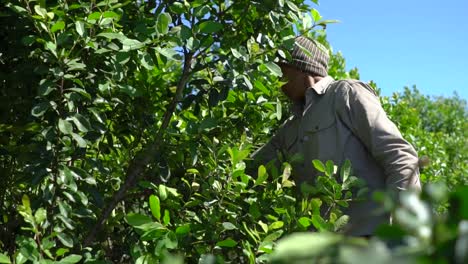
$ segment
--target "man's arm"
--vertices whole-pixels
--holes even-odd
[[[360,139],[367,149],[383,169],[386,176],[386,186],[390,189],[397,190],[401,190],[409,188],[421,189],[419,178],[418,161],[417,154],[415,150],[402,136],[395,124],[389,119],[381,106],[378,98],[370,86],[364,83],[355,81],[344,81],[339,84],[341,86],[336,91],[336,105],[337,113],[348,126],[356,136]]]

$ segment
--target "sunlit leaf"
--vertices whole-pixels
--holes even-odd
[[[324,164],[319,160],[316,160],[316,159],[312,161],[314,168],[316,169],[320,172],[324,172],[324,173],[326,172],[326,168]]]
[[[331,233],[297,233],[288,236],[278,242],[274,252],[271,256],[270,260],[275,261],[285,261],[287,262],[293,259],[307,259],[320,254],[326,250],[333,245],[337,243],[342,239],[339,235]]]
[[[10,258],[6,255],[2,253],[0,253],[0,263],[8,264],[12,263],[11,262]]]
[[[170,15],[166,13],[162,13],[158,15],[156,25],[157,32],[162,35],[167,34],[169,29],[169,25],[172,21],[172,19]]]
[[[60,260],[60,263],[67,264],[72,264],[80,262],[80,261],[82,258],[82,256],[74,254],[73,254],[71,255],[70,255]]]
[[[281,69],[276,63],[272,62],[267,62],[265,65],[268,70],[274,75],[280,77],[283,75]]]
[[[61,20],[62,21],[57,21],[51,28],[51,32],[54,33],[57,31],[62,30],[65,28],[65,22]]]
[[[216,243],[216,246],[223,247],[233,247],[237,245],[237,242],[230,238],[223,240]]]
[[[57,232],[57,236],[60,241],[63,245],[67,247],[72,248],[74,244],[73,241],[73,239],[67,234],[63,232],[59,232],[58,234]]]
[[[68,121],[63,119],[59,119],[58,126],[60,131],[65,134],[68,135],[73,133],[73,128],[72,124]]]
[[[238,228],[233,224],[230,222],[223,222],[222,225],[224,229],[229,230],[233,230]]]
[[[261,165],[258,168],[257,178],[255,182],[255,185],[259,185],[262,184],[267,180],[268,176],[265,166]]]
[[[160,221],[161,217],[160,201],[158,197],[154,195],[151,195],[149,199],[149,201],[151,212],[155,218],[159,221]]]

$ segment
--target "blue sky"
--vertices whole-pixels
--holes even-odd
[[[319,6],[313,5],[325,19],[338,19],[342,23],[329,25],[327,29],[328,39],[335,51],[341,51],[346,59],[347,68],[358,67],[362,81],[374,80],[382,90],[384,95],[390,95],[394,92],[402,91],[404,86],[416,85],[421,92],[428,95],[436,95],[451,96],[455,90],[463,99],[468,99],[468,0],[448,0],[444,1],[424,0],[397,0],[387,1],[365,0],[319,0]]]

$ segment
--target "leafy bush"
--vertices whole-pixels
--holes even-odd
[[[254,179],[244,171],[251,151],[265,142],[288,115],[286,99],[279,93],[281,71],[274,61],[276,55],[287,56],[296,31],[308,34],[330,48],[320,27],[333,21],[323,20],[317,10],[311,9],[302,0],[258,1],[98,1],[2,1],[0,23],[5,44],[0,46],[0,101],[0,211],[2,216],[0,230],[0,263],[52,262],[69,263],[142,263],[182,261],[208,263],[227,261],[254,263],[267,260],[277,239],[292,232],[313,229],[338,232],[346,221],[340,210],[351,196],[343,185],[348,165],[335,177],[333,163],[314,161],[324,174],[316,184],[303,195],[289,178],[290,167],[275,168],[266,165],[258,169],[258,178]],[[409,89],[405,94],[382,99],[383,105],[405,134],[421,153],[430,157],[432,164],[423,170],[423,181],[444,179],[451,190],[466,183],[466,147],[466,103],[456,97],[433,100]],[[344,57],[338,53],[331,57],[330,74],[336,78],[359,77],[357,69],[346,72]]]
[[[415,147],[421,157],[425,156],[428,158],[422,162],[429,163],[421,170],[421,177],[424,182],[445,182],[450,189],[454,188],[458,185],[468,185],[468,164],[465,162],[468,158],[468,144],[465,143],[468,136],[468,117],[466,101],[461,99],[456,95],[450,98],[436,97],[432,99],[428,96],[424,96],[414,86],[412,89],[406,88],[402,94],[395,94],[390,98],[383,98],[383,105],[389,115],[398,125],[402,133]]]

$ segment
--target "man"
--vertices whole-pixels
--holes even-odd
[[[287,82],[281,89],[292,101],[295,107],[294,116],[285,123],[268,143],[253,154],[253,158],[256,164],[265,164],[278,158],[279,153],[284,157],[291,157],[298,154],[303,157],[301,162],[292,164],[292,173],[297,185],[306,182],[312,183],[319,172],[313,166],[311,160],[318,159],[322,161],[332,160],[335,164],[342,165],[347,158],[351,161],[354,175],[364,180],[371,193],[377,190],[392,190],[396,191],[411,188],[420,189],[417,153],[411,145],[403,139],[397,127],[389,120],[381,106],[377,95],[369,85],[357,80],[346,80],[336,81],[327,74],[329,56],[318,47],[315,42],[305,37],[296,37],[291,61],[282,61],[280,65]],[[380,205],[368,198],[362,202],[354,202],[343,211],[350,216],[347,233],[356,236],[371,236],[378,225],[389,222],[389,215],[374,214]]]

